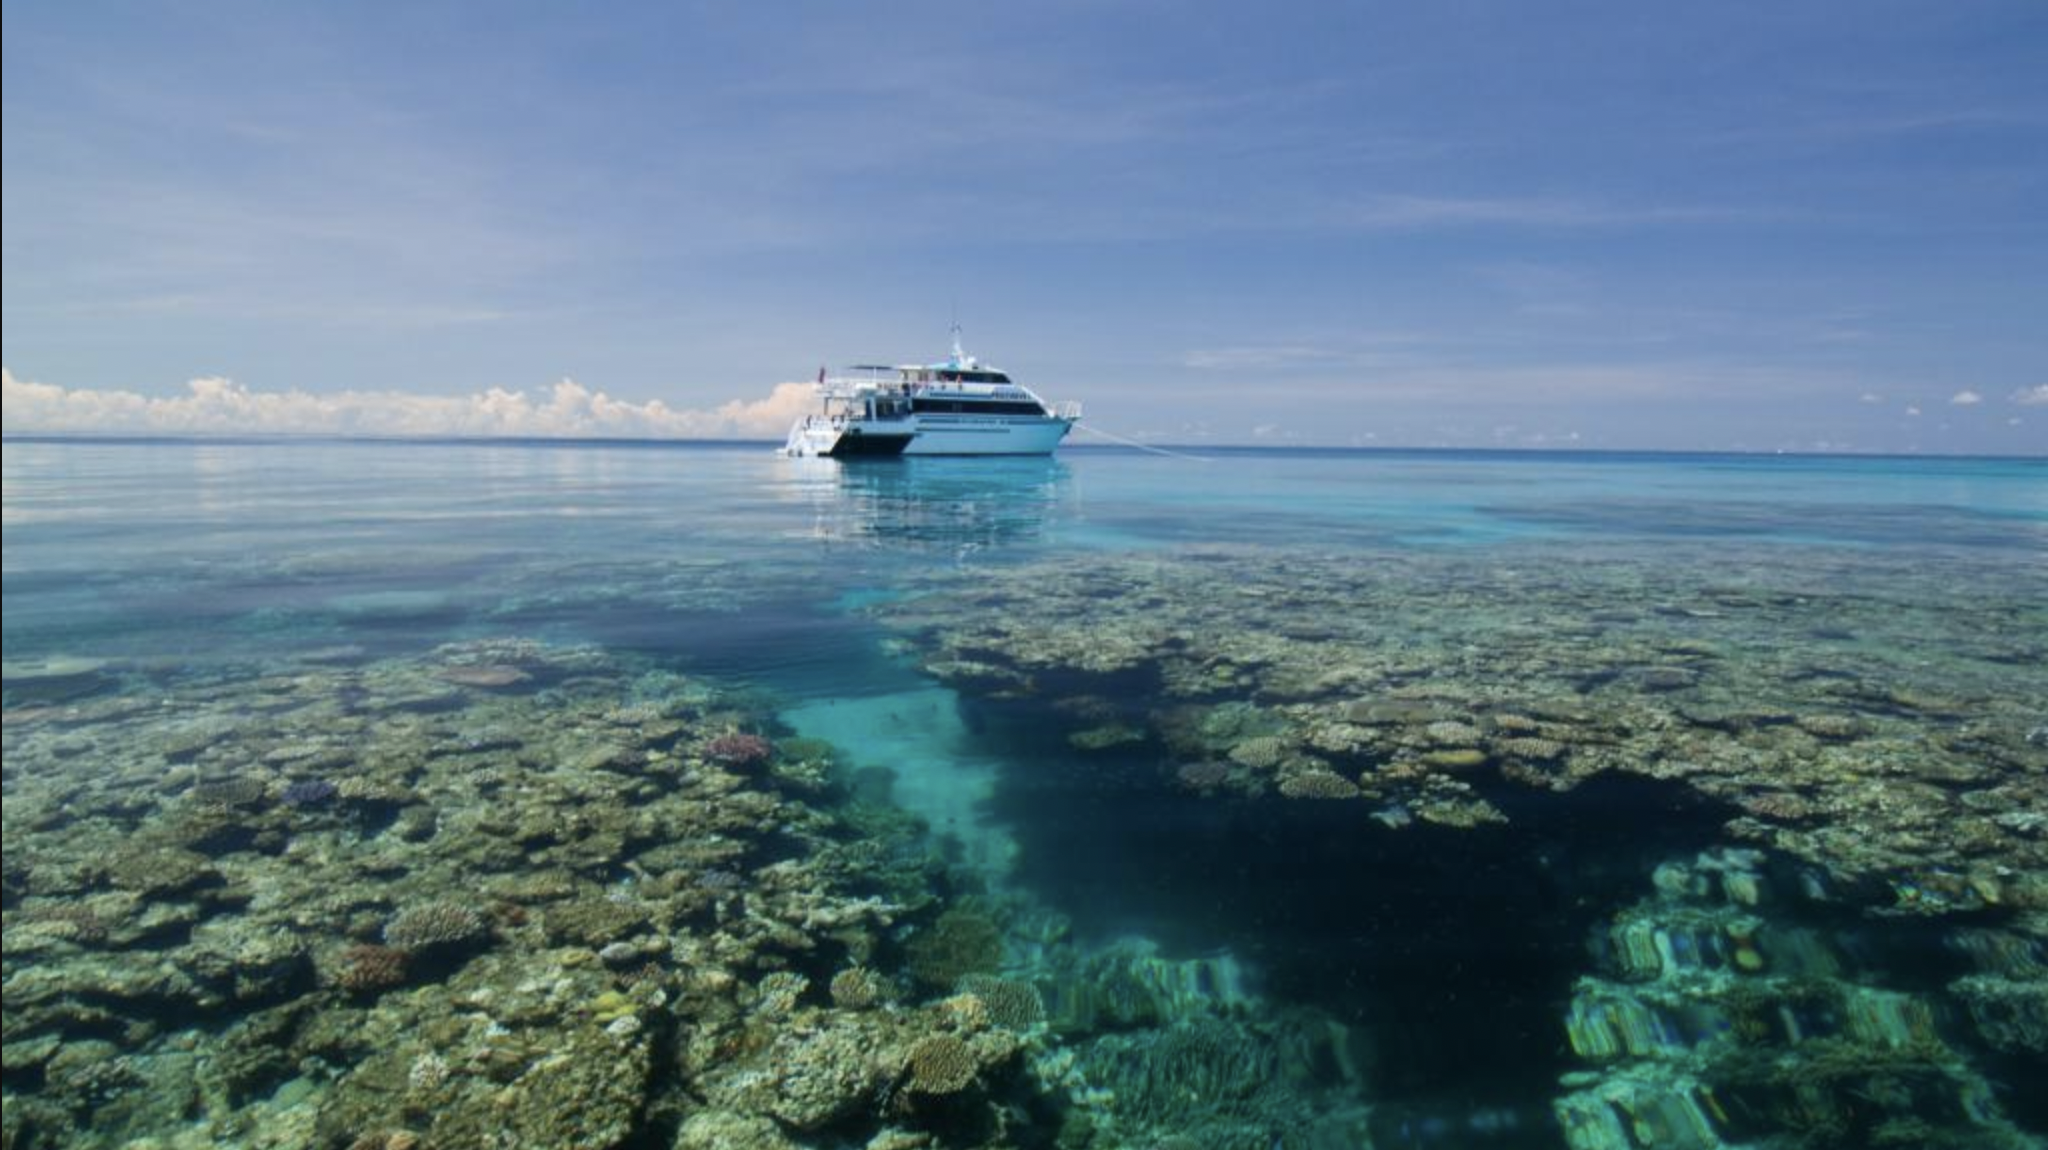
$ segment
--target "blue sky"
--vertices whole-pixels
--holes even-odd
[[[773,434],[819,364],[940,357],[956,312],[972,349],[1112,432],[1170,442],[2048,452],[2048,4],[2013,2],[1409,4],[808,4],[76,3],[12,0],[4,8],[4,349],[7,429],[492,431],[647,434]]]

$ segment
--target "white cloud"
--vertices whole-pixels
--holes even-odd
[[[1919,417],[1922,413],[1921,408],[1916,405],[1910,405],[1905,408],[1905,414],[1910,417]]]
[[[1866,391],[1860,395],[1859,402],[1872,405],[1884,403],[1884,397],[1876,393]]]
[[[1983,401],[1982,395],[1974,390],[1965,389],[1956,393],[1949,401],[1951,405],[1960,406],[1971,406],[1979,404]]]
[[[2012,393],[2010,397],[2012,402],[2025,406],[2048,406],[2048,384],[2042,384],[2027,388],[2023,388]]]
[[[781,383],[761,399],[734,400],[709,410],[671,408],[658,399],[641,403],[616,399],[567,378],[536,394],[495,388],[464,396],[432,396],[389,390],[346,391],[332,394],[256,391],[223,377],[190,380],[185,394],[158,398],[124,390],[73,389],[19,378],[0,367],[0,428],[10,433],[209,434],[296,434],[665,438],[727,438],[780,437],[796,417],[817,402],[811,383]]]

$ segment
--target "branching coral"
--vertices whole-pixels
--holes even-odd
[[[703,752],[706,759],[730,767],[748,767],[767,761],[773,754],[773,745],[762,736],[741,732],[728,732],[712,739],[705,746]]]
[[[450,903],[429,903],[408,908],[398,913],[384,926],[383,937],[387,945],[412,950],[451,949],[479,942],[488,935],[488,925],[481,915],[467,907]]]
[[[352,993],[374,993],[401,985],[405,982],[411,956],[409,951],[398,947],[373,944],[359,944],[350,947],[342,953],[334,978],[335,985]]]

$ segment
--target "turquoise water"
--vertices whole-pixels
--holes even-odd
[[[2048,465],[2040,461],[1223,451],[1197,459],[1078,449],[1051,460],[784,461],[753,445],[8,441],[4,448],[6,1134],[9,1146],[766,1146],[2034,1146],[2048,1114],[2024,1087],[2048,1067]]]

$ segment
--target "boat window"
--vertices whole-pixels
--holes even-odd
[[[947,413],[1045,415],[1041,406],[1033,402],[944,399],[926,398],[921,396],[913,401],[913,410],[922,413]]]

